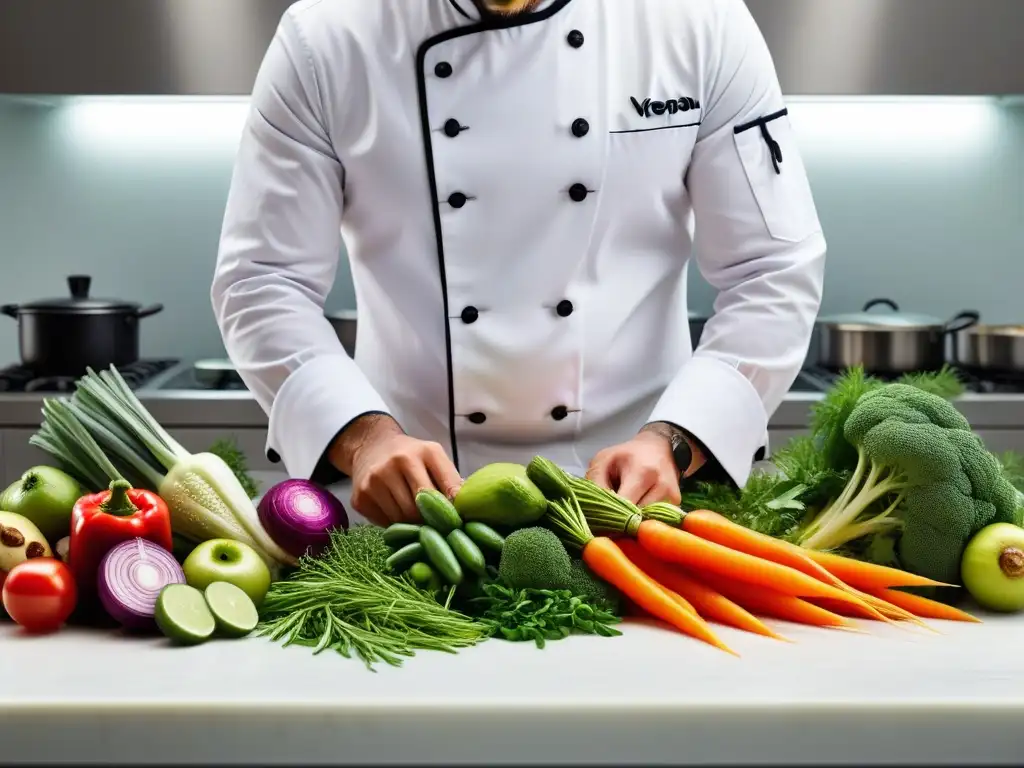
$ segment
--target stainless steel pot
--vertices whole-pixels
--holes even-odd
[[[357,310],[343,310],[324,314],[331,324],[343,347],[348,354],[354,358],[355,353],[357,322]]]
[[[90,367],[96,370],[135,363],[139,358],[139,320],[162,311],[163,305],[157,304],[144,308],[139,304],[117,300],[95,299],[89,297],[91,277],[82,275],[74,275],[67,278],[71,297],[2,306],[0,312],[18,320],[20,356],[23,364],[39,376],[80,376]]]
[[[941,368],[947,361],[946,341],[949,336],[977,324],[981,316],[976,311],[966,310],[945,321],[926,315],[901,312],[897,304],[890,299],[878,298],[867,302],[860,313],[820,318],[818,322],[819,340],[819,364],[828,369],[839,370],[861,365],[868,373],[883,374],[900,374],[908,372],[935,370]],[[875,307],[886,306],[892,311],[884,313],[871,312]]]
[[[959,331],[954,338],[954,360],[956,364],[972,371],[1011,375],[1024,375],[1024,325],[977,325]]]

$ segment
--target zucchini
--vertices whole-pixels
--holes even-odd
[[[383,539],[388,546],[394,549],[400,548],[410,543],[418,541],[420,526],[406,523],[395,523],[386,528],[383,533]]]
[[[424,546],[419,542],[415,542],[406,545],[392,554],[386,561],[386,564],[393,572],[400,573],[404,571],[424,556]]]
[[[449,533],[446,540],[460,563],[472,572],[479,576],[486,576],[487,572],[485,559],[482,551],[464,531],[459,528]]]
[[[451,531],[462,527],[462,520],[451,501],[442,493],[433,489],[420,491],[416,496],[415,502],[425,524],[433,528],[443,536],[447,536]]]
[[[451,548],[440,533],[430,526],[423,526],[420,531],[420,541],[429,561],[437,570],[445,582],[451,585],[457,585],[461,583],[464,577],[462,568]]]
[[[472,521],[465,524],[464,529],[467,535],[481,548],[490,550],[497,553],[501,552],[504,545],[504,538],[496,531],[491,527],[485,523],[477,521]]]

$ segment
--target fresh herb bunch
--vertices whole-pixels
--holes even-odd
[[[254,498],[259,495],[259,485],[250,474],[245,454],[238,446],[236,441],[231,438],[223,438],[214,442],[209,449],[209,453],[219,456],[234,474],[250,499]]]
[[[538,648],[544,648],[547,641],[562,639],[574,633],[592,634],[607,637],[617,636],[622,633],[612,626],[620,621],[619,617],[600,605],[566,590],[528,589],[515,590],[496,582],[482,584],[483,595],[472,600],[482,608],[480,619],[488,624],[493,634],[499,634],[508,641],[534,641]]]
[[[400,666],[403,658],[413,656],[416,650],[435,650],[453,653],[458,649],[474,645],[488,637],[491,631],[489,624],[449,610],[428,593],[416,588],[409,580],[389,575],[385,561],[391,552],[383,537],[383,529],[370,525],[356,525],[347,532],[333,530],[328,548],[318,557],[306,556],[301,559],[297,570],[286,580],[274,583],[261,608],[261,623],[256,633],[284,643],[312,647],[315,654],[330,649],[349,659],[354,653],[372,670],[375,663],[382,661],[393,666]]]

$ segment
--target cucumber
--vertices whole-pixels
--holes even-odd
[[[504,538],[496,531],[485,523],[477,521],[472,521],[465,524],[464,529],[469,538],[482,548],[490,550],[497,553],[501,552],[504,545]]]
[[[432,592],[439,590],[442,586],[441,580],[435,570],[428,564],[424,562],[417,562],[410,567],[408,573],[419,588]]]
[[[406,545],[392,554],[386,561],[386,564],[393,572],[400,573],[404,571],[424,556],[424,548],[422,544],[418,542],[414,542]]]
[[[486,576],[487,572],[485,559],[482,551],[462,529],[455,529],[447,537],[447,542],[458,559],[466,568],[479,576]]]
[[[421,561],[413,564],[409,569],[409,574],[416,583],[421,584],[427,584],[432,577],[436,575],[434,571],[429,564]]]
[[[433,528],[443,536],[447,536],[451,531],[462,527],[462,520],[451,501],[443,494],[436,490],[421,490],[416,496],[415,502],[425,524]]]
[[[398,549],[410,543],[418,541],[419,532],[420,526],[406,523],[395,523],[386,528],[383,533],[383,539],[388,546],[394,549]]]
[[[463,571],[459,561],[442,535],[436,530],[429,526],[422,526],[420,533],[420,542],[430,562],[437,570],[446,583],[453,585],[457,585],[461,583],[464,577]]]

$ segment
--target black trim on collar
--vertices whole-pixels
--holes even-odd
[[[416,73],[422,134],[431,200],[444,313],[449,411],[449,431],[452,460],[458,470],[459,466],[456,432],[456,418],[454,396],[454,377],[452,353],[450,314],[439,199],[432,147],[432,130],[429,120],[426,85],[425,60],[430,49],[436,45],[460,37],[481,32],[519,27],[547,20],[569,4],[572,0],[555,0],[547,8],[534,13],[508,17],[487,17],[475,23],[445,31],[425,40],[418,48],[416,59]],[[455,0],[449,0],[461,14],[466,15]]]
[[[449,0],[450,3],[455,9],[459,14],[468,19],[472,19],[471,15],[463,9],[457,0]]]

